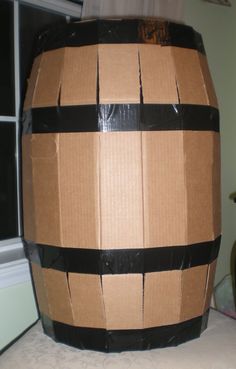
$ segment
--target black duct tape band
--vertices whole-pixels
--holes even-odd
[[[38,264],[45,268],[49,268],[67,272],[104,275],[107,274],[116,274],[145,273],[166,271],[175,270],[182,270],[196,266],[209,264],[217,258],[220,246],[221,237],[218,237],[216,240],[184,246],[161,247],[141,249],[121,249],[107,250],[87,249],[67,248],[36,244],[25,240],[25,249],[26,255],[30,261]]]
[[[74,22],[64,25],[64,24],[47,30],[38,37],[38,46],[36,51],[36,55],[41,54],[42,52],[65,47],[77,47],[86,45],[103,44],[120,44],[135,43],[158,44],[162,46],[173,46],[197,50],[205,55],[204,47],[201,35],[195,31],[192,27],[163,20],[147,19],[118,19],[109,20],[101,19],[97,20],[78,22]]]
[[[143,350],[176,346],[185,342],[199,337],[200,335],[207,327],[209,311],[208,311],[203,315],[177,324],[145,329],[123,330],[110,330],[91,328],[84,328],[67,325],[62,323],[50,320],[47,316],[42,315],[42,322],[45,333],[58,342],[60,342],[81,349],[88,349],[105,352],[115,352],[135,350]]]
[[[185,130],[200,131],[219,131],[219,110],[213,107],[203,105],[177,104],[101,104],[97,105],[61,106],[56,107],[34,108],[24,113],[23,118],[23,133],[27,134],[34,133],[49,133],[72,132],[88,132],[137,131]]]

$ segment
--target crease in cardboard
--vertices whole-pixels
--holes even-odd
[[[65,274],[66,278],[67,288],[68,288],[69,302],[71,307],[72,319],[73,325],[75,325],[75,319],[74,308],[72,300],[72,294],[71,287],[69,281],[69,272],[66,272]]]
[[[102,275],[101,274],[99,275],[101,288],[102,294],[102,302],[104,314],[105,323],[105,327],[106,331],[108,329],[107,322],[106,306],[105,305],[104,294],[103,279]]]
[[[35,86],[34,97],[32,107],[41,107],[54,106],[58,103],[59,88],[62,80],[63,66],[64,60],[65,48],[43,53],[42,58],[40,62],[39,72],[37,82],[37,86]],[[45,90],[45,84],[48,87]]]
[[[204,82],[205,88],[207,94],[208,100],[208,104],[213,107],[218,108],[218,103],[217,98],[214,87],[212,78],[210,73],[207,58],[205,54],[204,56],[199,53],[198,54],[201,72],[202,74],[202,78]]]
[[[42,54],[38,56],[37,56],[34,61],[31,72],[30,77],[27,81],[27,88],[26,95],[24,103],[24,112],[32,107],[32,103],[34,100],[34,96],[37,86],[39,76],[40,66],[42,55]]]
[[[185,144],[185,132],[183,132],[182,135],[183,141],[182,145],[183,153],[183,162],[184,172],[183,177],[185,190],[184,193],[185,198],[186,214],[186,220],[185,235],[185,239],[187,245],[189,241],[189,234],[188,229],[189,229],[188,210],[188,202],[187,183],[187,158],[184,142]]]
[[[139,75],[140,91],[140,104],[143,104],[144,103],[143,94],[142,80],[142,76],[141,61],[140,51],[138,48],[138,61],[139,71]]]
[[[62,214],[61,197],[61,179],[60,181],[61,175],[61,169],[60,171],[61,166],[60,163],[61,159],[60,155],[60,151],[59,150],[57,163],[58,177],[58,191],[60,195],[59,196],[58,203],[59,201],[59,228],[60,236],[61,244],[64,245],[64,238],[63,229]],[[60,147],[60,136],[58,133],[58,147]]]
[[[102,202],[101,204],[102,198],[102,188],[101,169],[101,137],[99,133],[98,138],[99,145],[98,148],[98,170],[98,177],[99,175],[98,184],[98,195],[99,213],[99,228],[98,226],[99,232],[99,249],[102,249],[103,241],[103,232],[102,213]]]

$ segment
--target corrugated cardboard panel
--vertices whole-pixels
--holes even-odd
[[[141,75],[143,98],[144,103],[178,103],[178,96],[175,77],[175,69],[173,61],[170,47],[163,47],[159,45],[154,45],[140,44],[139,46],[140,61]]]
[[[22,169],[23,173],[22,178],[23,202],[23,209],[24,231],[24,235],[25,239],[30,240],[35,240],[35,211],[34,206],[33,187],[32,170],[31,147],[31,135],[24,135],[22,139]]]
[[[141,148],[141,132],[110,132],[100,134],[100,186],[101,200],[100,204],[101,208],[101,247],[105,249],[124,248],[132,248],[143,247],[143,218],[142,195],[142,171]]]
[[[188,244],[214,239],[213,224],[213,191],[212,187],[213,179],[213,173],[212,169],[213,161],[213,132],[194,132],[190,131],[184,133],[184,146],[185,156],[186,180],[188,219]]]
[[[35,216],[36,238],[33,240],[38,243],[54,245],[61,245],[60,205],[59,194],[59,187],[58,183],[59,179],[58,168],[58,134],[38,134],[32,136],[32,159],[33,181],[33,187],[35,210]]]
[[[211,297],[212,296],[214,283],[217,260],[214,261],[214,262],[209,265],[208,270],[206,287],[205,292],[204,307],[204,312],[210,307]]]
[[[98,46],[99,60],[99,89],[100,103],[139,103],[140,99],[139,65],[138,60],[138,49],[136,44],[106,44]]]
[[[206,264],[202,266],[195,267],[187,269],[182,272],[182,298],[181,317],[181,321],[188,320],[203,314],[203,304],[204,300],[208,266]]]
[[[178,91],[179,95],[180,103],[185,104],[191,104],[208,105],[208,97],[201,69],[198,53],[196,50],[186,49],[184,48],[172,47],[172,54],[175,66],[176,76],[176,80],[178,87]]]
[[[102,284],[104,299],[107,329],[139,329],[143,328],[143,276],[140,274],[129,274],[125,275],[106,275],[102,276]]]
[[[205,84],[208,97],[208,104],[214,107],[218,108],[217,96],[216,95],[213,83],[206,56],[200,53],[198,53],[199,58],[201,67],[201,69]]]
[[[97,275],[79,274],[73,273],[69,273],[69,283],[71,295],[72,306],[74,318],[74,326],[97,328],[106,328],[105,316],[103,298],[101,284],[101,277]]]
[[[57,106],[58,104],[61,82],[64,58],[64,49],[59,49],[50,51],[43,53],[40,65],[40,68],[36,87],[32,104],[33,107],[40,107]]]
[[[50,316],[48,300],[47,295],[47,290],[46,290],[44,281],[43,276],[42,269],[39,265],[32,263],[31,262],[32,272],[33,277],[36,293],[37,299],[39,307],[40,312],[48,316]]]
[[[98,45],[93,45],[91,46],[76,47],[70,48],[65,48],[65,55],[63,75],[61,94],[61,105],[75,105],[94,104],[96,103],[97,85],[97,53]]]
[[[70,247],[95,248],[99,248],[100,235],[99,212],[99,140],[98,133],[68,133],[64,134],[59,134],[59,157],[60,189],[61,218],[62,230],[62,245]]]
[[[39,72],[41,61],[42,55],[39,55],[39,56],[35,58],[32,68],[29,80],[28,79],[28,84],[27,88],[26,95],[24,103],[24,111],[26,111],[32,107],[32,103],[36,86],[37,84]]]
[[[51,319],[60,322],[71,325],[73,325],[73,320],[71,303],[67,277],[66,273],[60,271],[49,269],[43,269],[43,274],[45,286],[47,289],[48,300],[50,312]]]
[[[162,272],[156,273],[149,273],[145,274],[144,285],[144,327],[146,328],[166,325],[178,323],[180,320],[181,296],[181,271],[175,271]]]
[[[220,166],[221,162],[220,157],[220,138],[219,133],[214,133],[213,136],[213,180],[212,184],[213,198],[213,222],[214,234],[215,238],[219,235],[221,234],[221,173]]]
[[[144,202],[145,241],[145,247],[169,246],[186,244],[187,220],[187,212],[185,175],[184,162],[183,139],[183,132],[179,131],[163,131],[159,132],[142,132],[143,142],[143,158]]]

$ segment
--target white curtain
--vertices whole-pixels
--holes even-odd
[[[184,0],[84,0],[84,3],[82,13],[82,18],[103,17],[116,17],[123,16],[121,17],[136,16],[163,17],[172,20],[179,21],[183,21],[183,6]]]

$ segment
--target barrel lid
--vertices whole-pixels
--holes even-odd
[[[155,18],[140,18],[138,19],[128,18],[126,19],[95,19],[83,21],[76,21],[66,24],[55,26],[45,31],[39,35],[36,53],[38,55],[45,51],[66,47],[76,47],[88,45],[99,44],[130,43],[136,43],[157,44],[163,46],[172,46],[193,49],[205,54],[204,46],[201,35],[191,27],[183,24],[175,23],[163,19]]]

